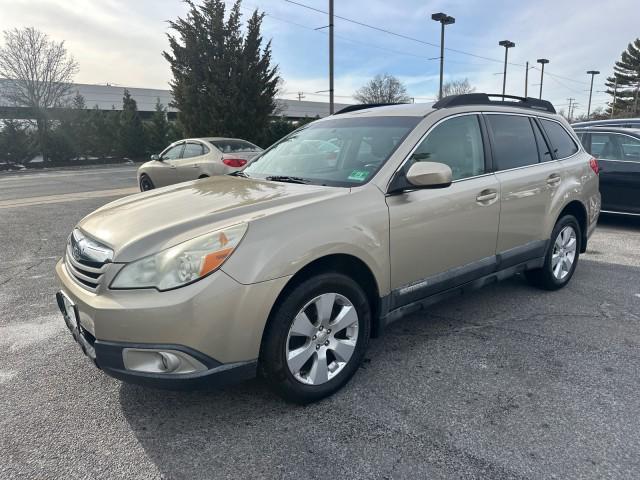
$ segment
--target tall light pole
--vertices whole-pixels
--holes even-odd
[[[441,30],[440,53],[440,67],[439,90],[439,94],[438,98],[441,99],[442,97],[443,83],[443,76],[444,54],[444,41],[445,25],[449,25],[455,23],[455,18],[444,13],[440,12],[441,13],[435,13],[431,15],[432,20],[436,21],[441,23]]]
[[[537,63],[540,63],[542,67],[541,68],[541,78],[540,82],[539,99],[543,98],[542,97],[543,82],[544,70],[544,66],[549,63],[549,60],[544,58],[539,58],[541,59],[537,59]]]
[[[329,0],[329,78],[330,76],[329,83],[329,97],[330,106],[329,104],[330,115],[334,114],[334,0]]]
[[[590,75],[591,75],[590,89],[588,105],[587,118],[588,121],[590,117],[590,111],[592,96],[593,84],[594,80],[594,76],[600,73],[599,71],[592,70],[585,72]]]
[[[499,45],[505,47],[505,56],[504,65],[503,82],[502,93],[503,97],[505,95],[506,83],[507,65],[508,53],[508,49],[511,48],[515,47],[515,43],[511,41],[507,40],[499,41]]]

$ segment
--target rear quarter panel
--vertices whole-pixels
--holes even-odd
[[[578,201],[584,206],[587,216],[588,233],[589,235],[595,226],[600,210],[599,178],[589,165],[589,161],[592,157],[582,149],[576,154],[560,161],[562,168],[562,181],[552,201],[550,212],[546,220],[545,230],[549,238],[557,220],[564,208],[572,201]]]

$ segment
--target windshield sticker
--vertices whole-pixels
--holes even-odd
[[[357,181],[357,182],[361,182],[365,181],[369,173],[368,171],[358,170],[353,170],[349,176],[348,175],[348,180]]]

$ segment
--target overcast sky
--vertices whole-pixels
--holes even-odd
[[[335,14],[439,45],[439,24],[430,20],[431,13],[443,11],[456,18],[456,24],[447,27],[446,47],[497,60],[493,61],[450,51],[445,52],[445,79],[468,78],[478,91],[501,92],[503,48],[497,42],[506,38],[517,43],[510,51],[509,61],[518,64],[544,57],[551,60],[545,71],[544,95],[562,109],[573,96],[585,111],[589,85],[586,70],[594,69],[602,72],[594,85],[594,106],[603,105],[609,97],[602,93],[604,80],[629,42],[640,36],[640,0],[550,0],[510,1],[464,0],[442,1],[408,0],[336,0]],[[57,40],[64,40],[81,67],[75,81],[82,83],[108,83],[136,87],[166,88],[171,74],[161,52],[167,48],[167,20],[184,14],[186,6],[177,0],[0,0],[0,30],[33,25]],[[335,47],[336,101],[350,102],[353,91],[375,74],[388,72],[401,78],[416,101],[429,101],[438,91],[438,47],[396,37],[342,20],[335,19]],[[272,39],[273,55],[284,80],[281,97],[297,98],[297,91],[304,91],[307,100],[327,100],[326,94],[313,94],[328,88],[328,37],[325,30],[313,30],[328,24],[327,16],[280,0],[245,0],[242,11],[247,15],[256,7],[267,13],[263,28],[264,38]],[[524,66],[508,65],[507,93],[522,95],[524,91]],[[540,72],[534,69],[529,72],[529,93],[537,96]],[[321,10],[327,10],[328,0],[298,0]]]

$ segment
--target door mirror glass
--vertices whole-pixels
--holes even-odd
[[[151,154],[150,160],[154,161],[158,161],[160,160],[160,156],[157,154],[153,154],[152,156]]]
[[[450,167],[444,163],[432,162],[415,162],[409,169],[406,175],[406,179],[410,185],[420,188],[444,188],[450,186],[452,182],[452,171]]]

